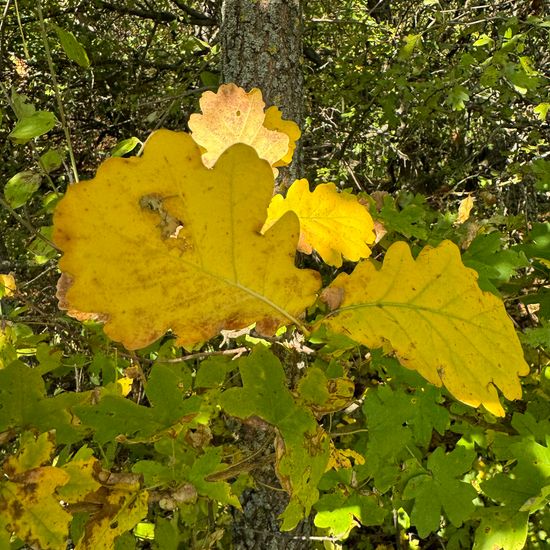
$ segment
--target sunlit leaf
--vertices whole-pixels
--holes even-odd
[[[293,264],[300,223],[294,214],[288,213],[264,235],[259,234],[273,189],[273,177],[269,166],[248,146],[239,144],[224,153],[212,170],[202,164],[199,149],[188,135],[162,130],[153,134],[146,144],[142,158],[108,159],[99,170],[95,179],[70,186],[66,195],[57,206],[54,217],[54,240],[64,253],[59,267],[74,279],[65,296],[69,308],[80,312],[101,313],[109,317],[104,331],[113,339],[120,341],[129,349],[144,347],[160,337],[170,328],[178,335],[178,344],[191,345],[215,336],[222,329],[239,329],[255,323],[258,331],[271,335],[281,324],[296,323],[306,307],[313,302],[320,283],[317,272],[297,269]]]
[[[300,135],[296,124],[290,121],[282,121],[278,111],[270,110],[266,125],[265,105],[261,91],[255,88],[247,93],[242,89],[233,84],[223,84],[216,93],[206,91],[202,96],[200,102],[202,114],[192,114],[188,124],[194,140],[204,149],[203,160],[206,166],[211,167],[228,147],[237,143],[244,143],[253,147],[260,158],[267,160],[272,166],[280,162],[286,164],[291,146],[291,136]]]
[[[539,120],[544,121],[546,120],[547,114],[550,109],[550,103],[546,102],[541,102],[533,109],[539,119]]]
[[[85,49],[76,38],[72,32],[63,29],[54,24],[54,28],[64,52],[70,60],[75,62],[83,68],[88,68],[90,65],[90,61]]]
[[[497,416],[504,416],[504,411],[498,399],[497,388],[509,399],[520,399],[521,387],[517,376],[527,375],[528,370],[517,335],[501,301],[491,294],[481,291],[477,284],[477,273],[463,266],[458,248],[449,241],[445,241],[436,248],[425,247],[415,262],[406,243],[398,242],[391,246],[379,271],[371,261],[361,262],[351,275],[340,274],[330,286],[344,289],[344,299],[339,309],[334,311],[327,322],[331,329],[345,334],[372,348],[390,345],[403,366],[416,370],[432,383],[439,386],[443,384],[458,399],[472,406],[482,405]]]
[[[25,143],[34,138],[43,135],[52,129],[56,125],[57,120],[54,114],[49,111],[37,111],[20,119],[8,136],[17,143]]]
[[[14,295],[17,289],[15,279],[12,274],[0,274],[0,298],[5,297],[10,297]]]
[[[23,171],[18,173],[9,179],[4,188],[4,196],[9,205],[15,209],[20,207],[27,203],[39,187],[42,179],[41,175],[30,171]]]
[[[328,529],[330,534],[344,539],[354,527],[362,525],[368,526],[381,525],[388,511],[379,506],[374,496],[354,494],[348,497],[342,494],[324,494],[315,505],[317,512],[314,522],[317,527]]]
[[[133,137],[128,138],[121,141],[111,150],[111,157],[121,157],[135,149],[135,147],[141,144],[141,141],[137,137],[133,136]]]
[[[267,129],[283,133],[289,137],[288,149],[286,155],[274,164],[275,167],[287,165],[291,163],[294,152],[296,148],[296,141],[300,138],[301,134],[300,129],[296,123],[282,118],[282,113],[276,106],[271,106],[266,110],[264,123],[263,124]]]
[[[479,510],[477,515],[481,516],[481,521],[475,533],[475,542],[473,546],[473,550],[492,550],[496,549],[515,550],[522,550],[525,546],[528,531],[529,515],[527,512],[519,513],[514,508],[503,506],[497,507],[490,507]]]
[[[86,525],[82,539],[76,545],[74,550],[112,550],[116,538],[131,529],[148,514],[148,492],[140,489],[139,484],[123,483],[118,483],[107,490],[101,488],[88,497],[100,508],[97,512],[91,515]]]
[[[310,255],[315,249],[327,264],[338,267],[342,265],[342,256],[352,262],[367,257],[372,253],[367,245],[375,241],[373,220],[365,207],[359,203],[355,195],[337,192],[336,186],[332,183],[322,184],[316,187],[314,191],[310,192],[307,180],[302,179],[294,182],[287,192],[286,198],[279,194],[274,196],[269,206],[267,219],[262,231],[266,231],[287,212],[292,211],[297,215],[300,221],[300,235],[298,250]]]
[[[465,199],[461,200],[459,206],[458,211],[457,218],[455,222],[457,224],[462,224],[468,220],[470,216],[470,213],[474,205],[475,199],[472,195],[468,195]]]

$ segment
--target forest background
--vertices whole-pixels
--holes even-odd
[[[153,129],[185,130],[203,92],[216,90],[223,81],[219,30],[223,2],[168,0],[134,2],[4,1],[0,23],[1,122],[0,271],[0,437],[3,478],[0,509],[16,495],[27,511],[19,517],[5,513],[0,521],[0,548],[64,548],[67,540],[78,548],[110,548],[303,548],[314,547],[387,548],[547,548],[549,543],[550,438],[550,287],[550,161],[549,130],[550,24],[543,1],[309,1],[304,3],[301,70],[304,80],[303,104],[293,114],[302,131],[295,171],[312,186],[331,181],[342,191],[359,196],[375,220],[377,238],[372,257],[381,262],[392,242],[406,240],[415,254],[448,238],[460,247],[464,264],[478,272],[480,288],[502,299],[520,337],[531,373],[522,379],[523,399],[507,403],[505,418],[463,405],[403,367],[391,355],[327,333],[297,344],[289,332],[265,339],[255,332],[221,337],[185,350],[169,336],[134,353],[106,338],[99,323],[73,320],[57,308],[58,250],[52,244],[52,213],[71,182],[93,178],[100,163],[109,157],[135,155]],[[276,424],[267,420],[246,421],[218,409],[224,390],[242,384],[233,356],[262,345],[267,344],[289,375],[280,390],[303,402],[308,391],[326,394],[326,380],[333,380],[348,397],[317,406],[316,419],[331,437],[333,465],[321,478],[309,517],[291,531],[281,531],[278,516],[288,504],[285,482],[274,474]],[[177,429],[168,409],[178,408],[183,397],[200,401],[200,417]],[[318,256],[300,256],[300,266],[317,266],[326,282],[354,267],[347,261],[341,269],[323,265]],[[315,379],[287,363],[311,365],[325,378]],[[434,485],[414,486],[428,476]],[[53,518],[53,525],[42,525],[44,516]]]

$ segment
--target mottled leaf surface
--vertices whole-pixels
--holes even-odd
[[[71,186],[57,208],[54,217],[54,241],[64,251],[59,267],[73,279],[63,299],[68,309],[102,314],[108,319],[104,330],[113,340],[120,341],[129,349],[142,348],[160,337],[170,328],[178,335],[178,344],[191,345],[210,339],[222,329],[239,329],[254,323],[260,332],[272,334],[279,326],[294,322],[314,300],[321,280],[316,272],[295,268],[294,259],[300,224],[294,213],[287,214],[263,236],[259,234],[273,190],[273,176],[270,168],[249,146],[238,144],[226,151],[211,170],[203,165],[198,147],[188,135],[162,130],[149,137],[142,158],[110,158],[99,169],[95,179]]]

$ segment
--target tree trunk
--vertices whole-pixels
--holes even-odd
[[[222,58],[222,75],[224,82],[233,82],[248,91],[255,87],[261,90],[267,106],[275,105],[282,110],[284,118],[293,120],[301,127],[303,120],[302,30],[302,0],[224,0],[222,6],[221,44]],[[300,175],[301,151],[301,142],[299,141],[292,163],[288,169],[282,169],[276,186],[283,189]]]
[[[233,82],[248,91],[253,88],[260,88],[267,107],[274,105],[281,109],[284,118],[293,120],[301,126],[303,119],[302,28],[302,9],[301,0],[224,0],[222,6],[221,46],[222,56],[222,75],[224,83]],[[243,512],[235,510],[233,526],[233,543],[236,550],[305,550],[312,547],[308,539],[311,532],[311,522],[305,519],[292,533],[280,533],[278,517],[288,504],[288,495],[281,490],[271,462],[267,467],[258,468],[253,474],[257,483],[254,489],[246,490],[241,497]],[[259,443],[268,439],[273,442],[274,432],[242,424],[239,440],[249,453],[253,452]],[[301,151],[300,140],[290,168],[280,169],[276,189],[280,190],[288,187],[300,175]],[[272,443],[265,451],[265,455],[274,455]],[[285,365],[288,370],[297,369],[292,365]]]

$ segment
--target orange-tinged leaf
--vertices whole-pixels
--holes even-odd
[[[179,345],[192,345],[212,338],[222,329],[239,329],[255,323],[258,331],[271,334],[282,325],[299,322],[298,318],[313,301],[321,279],[315,271],[295,268],[294,259],[300,223],[292,212],[286,215],[264,235],[259,234],[272,193],[274,184],[272,170],[248,145],[236,144],[223,154],[212,170],[203,165],[199,148],[187,134],[161,130],[149,137],[142,157],[108,159],[99,169],[95,179],[72,185],[58,205],[54,217],[54,240],[63,252],[59,268],[72,277],[72,283],[64,294],[65,306],[72,310],[102,314],[108,318],[105,328],[107,335],[131,349],[144,347],[160,337],[170,328],[177,334]]]
[[[263,125],[266,115],[264,111],[265,106],[261,91],[255,88],[247,93],[241,88],[233,84],[223,84],[216,93],[208,91],[203,94],[200,100],[201,114],[191,114],[188,125],[192,132],[192,138],[204,149],[203,161],[206,166],[212,167],[223,152],[233,144],[242,143],[252,146],[256,151],[259,157],[273,165],[287,156],[289,149],[290,138],[285,131],[272,130]],[[274,127],[272,120],[277,120],[271,112],[269,122]]]
[[[459,205],[457,218],[455,222],[456,225],[462,224],[468,220],[472,209],[474,205],[475,198],[471,195],[468,195],[465,199],[461,200]]]
[[[504,411],[498,397],[497,388],[509,399],[520,399],[521,387],[518,377],[529,372],[515,331],[501,301],[491,293],[480,290],[477,283],[477,273],[462,264],[458,247],[450,241],[445,241],[435,248],[425,247],[416,260],[412,258],[408,245],[399,241],[388,249],[382,268],[377,270],[373,262],[367,261],[360,263],[351,275],[340,274],[330,287],[343,288],[345,295],[341,308],[329,314],[328,325],[334,331],[344,333],[360,343],[375,348],[390,344],[401,363],[408,368],[416,370],[429,381],[438,386],[444,385],[456,399],[473,406],[482,405],[496,416],[504,416]]]
[[[342,257],[355,262],[370,255],[371,251],[366,243],[373,243],[375,239],[373,220],[365,207],[359,203],[356,196],[344,193],[339,193],[333,183],[320,184],[310,193],[307,179],[295,180],[289,189],[286,198],[279,194],[274,196],[269,206],[268,215],[263,231],[268,229],[288,211],[295,212],[300,221],[300,239],[297,249],[309,255],[315,249],[327,264],[338,267],[342,266]]]
[[[43,550],[65,550],[67,543],[71,515],[64,510],[59,501],[54,495],[55,488],[65,484],[69,478],[68,474],[57,468],[47,466],[26,471],[10,480],[0,483],[0,515],[5,523],[8,530],[13,532],[28,545]]]

